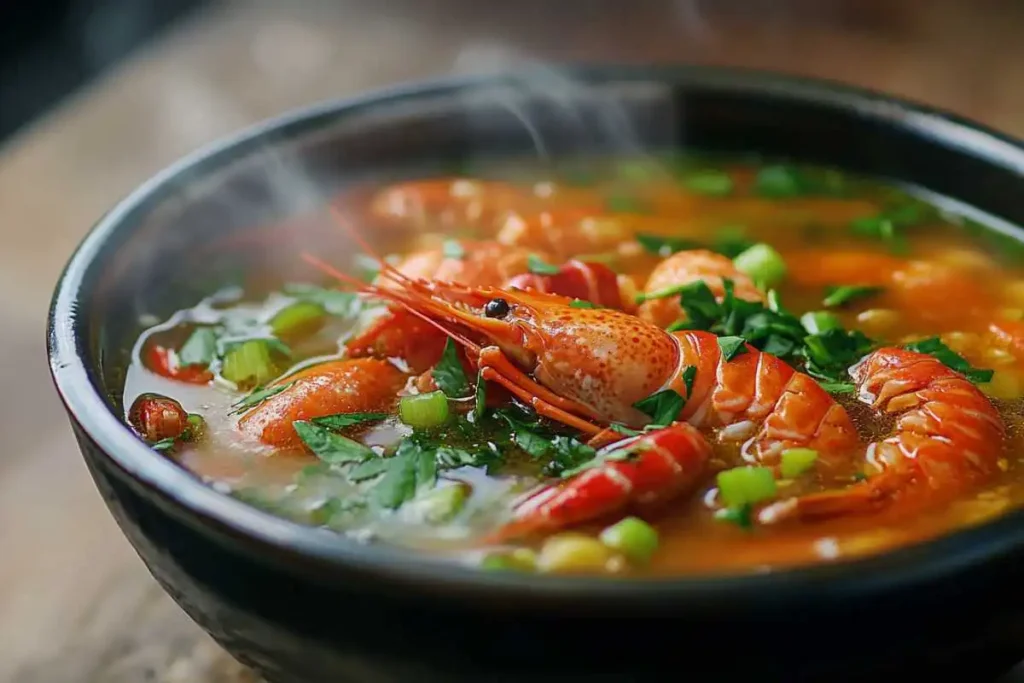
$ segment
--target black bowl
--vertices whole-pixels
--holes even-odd
[[[399,168],[421,170],[486,155],[544,152],[622,151],[690,146],[827,164],[919,186],[1024,225],[1020,178],[1024,157],[1020,143],[947,115],[873,93],[764,73],[703,68],[611,67],[468,79],[406,88],[312,108],[262,125],[180,162],[148,182],[106,215],[81,245],[65,271],[51,307],[48,342],[52,373],[93,478],[117,521],[156,579],[188,613],[234,655],[276,682],[366,681],[661,680],[670,675],[716,680],[888,680],[888,676],[933,673],[984,681],[1024,657],[1024,516],[1015,512],[986,525],[860,561],[776,573],[692,579],[639,581],[557,578],[479,573],[397,549],[364,544],[278,519],[217,492],[142,444],[119,420],[124,358],[142,314],[166,315],[245,268],[282,263],[282,252],[245,239],[254,224],[271,224],[324,200],[343,183]],[[300,229],[289,236],[300,241],[312,233]]]

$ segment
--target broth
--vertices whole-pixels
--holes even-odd
[[[159,451],[219,490],[301,523],[324,526],[357,538],[399,544],[488,568],[649,575],[761,571],[875,553],[981,522],[1018,506],[1024,498],[1020,461],[1024,383],[1024,249],[1012,237],[939,209],[895,187],[825,169],[689,158],[568,160],[555,166],[508,162],[472,169],[459,178],[436,178],[379,187],[341,198],[359,216],[358,229],[407,274],[500,288],[517,275],[553,276],[572,259],[605,267],[615,275],[615,292],[632,312],[635,293],[647,291],[652,270],[672,254],[707,249],[736,264],[738,283],[746,273],[763,298],[762,310],[790,312],[805,327],[799,335],[752,344],[781,355],[800,372],[810,369],[801,336],[827,335],[825,324],[865,334],[866,345],[832,377],[818,369],[818,379],[850,419],[859,445],[848,453],[813,452],[794,475],[779,470],[796,459],[755,462],[725,424],[701,425],[713,451],[688,485],[658,505],[627,504],[562,527],[493,542],[487,538],[504,524],[522,496],[546,484],[564,486],[609,463],[610,444],[596,456],[581,431],[541,417],[488,380],[486,407],[477,403],[475,369],[449,345],[434,327],[414,317],[396,318],[386,334],[355,353],[351,342],[390,315],[383,299],[337,290],[311,266],[309,284],[272,282],[258,291],[224,290],[142,333],[135,348],[124,391],[126,417]],[[868,407],[848,378],[848,365],[884,346],[907,346],[971,378],[1005,426],[1005,441],[984,446],[989,468],[964,466],[973,478],[950,495],[917,469],[896,489],[827,519],[767,523],[758,513],[771,503],[818,492],[852,490],[882,474],[866,444],[892,436],[900,418]],[[750,468],[773,472],[775,482],[760,499],[725,506],[721,471]],[[172,425],[174,414],[138,412],[148,393],[171,398],[195,418],[166,433],[139,421],[160,414]],[[629,334],[607,360],[635,377],[662,371],[655,356],[625,353]],[[959,443],[957,415],[931,411],[933,438]],[[638,529],[640,550],[602,531],[625,517]],[[688,326],[701,328],[687,304],[699,290],[672,288],[649,301],[682,299]],[[579,296],[563,314],[601,322],[594,304]],[[717,331],[723,354],[736,336],[750,341],[754,324],[725,335]],[[476,311],[483,319],[517,314],[514,293],[511,309]],[[555,393],[571,383],[533,375]],[[956,402],[949,391],[938,387],[928,400]],[[356,273],[369,256],[363,253],[341,269]],[[355,356],[378,359],[356,367],[337,363]],[[395,403],[400,395],[433,396],[429,401]],[[331,387],[291,397],[309,382]],[[342,422],[316,419],[355,412]],[[572,353],[595,353],[581,341]],[[512,359],[529,373],[529,357]],[[340,372],[317,379],[325,367]],[[427,419],[441,425],[412,428]],[[770,269],[783,261],[784,275]]]

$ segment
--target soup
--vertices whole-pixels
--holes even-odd
[[[342,198],[358,218],[338,230],[353,243],[353,263],[325,264],[308,254],[310,281],[219,291],[141,333],[125,385],[126,420],[153,448],[221,491],[283,517],[366,541],[398,544],[487,570],[636,576],[763,571],[872,554],[982,522],[1021,504],[1024,494],[1019,442],[1024,381],[1024,250],[1009,234],[943,210],[898,188],[827,169],[686,157],[494,164],[459,176],[406,180]]]

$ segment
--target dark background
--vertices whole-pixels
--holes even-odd
[[[123,59],[175,20],[201,5],[211,4],[207,0],[0,0],[0,142],[61,99]]]

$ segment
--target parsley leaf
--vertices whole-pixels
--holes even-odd
[[[845,382],[836,382],[820,381],[819,384],[824,390],[830,393],[844,394],[849,393],[853,393],[855,390],[855,386],[853,383]]]
[[[730,361],[736,357],[747,352],[746,344],[744,339],[737,336],[726,336],[722,337],[718,337],[718,343],[725,361]]]
[[[694,193],[711,196],[727,196],[733,191],[734,185],[733,179],[727,172],[719,170],[704,170],[689,175],[683,182],[684,186]]]
[[[476,383],[475,396],[473,415],[475,420],[479,421],[484,415],[486,408],[486,383],[481,372],[478,372]]]
[[[822,303],[826,308],[839,307],[844,305],[854,300],[873,296],[883,291],[885,288],[878,286],[837,286],[827,288],[825,297]]]
[[[368,422],[382,421],[390,416],[386,413],[341,413],[313,418],[309,421],[316,425],[333,430],[340,430],[347,427]]]
[[[239,401],[232,404],[233,410],[228,413],[230,415],[239,414],[259,404],[273,396],[285,390],[294,384],[294,381],[270,387],[257,387],[250,393]]]
[[[682,377],[686,391],[686,395],[685,399],[687,400],[692,396],[693,386],[697,372],[697,366],[687,366],[682,373]]]
[[[331,464],[340,464],[356,462],[361,462],[367,459],[378,457],[376,453],[367,446],[356,441],[335,433],[328,428],[305,421],[296,421],[292,424],[296,432],[305,445],[322,461]]]
[[[458,240],[450,239],[444,241],[442,248],[443,255],[447,258],[460,260],[464,258],[465,254],[465,250],[462,244]]]
[[[634,237],[644,250],[652,254],[660,256],[668,256],[679,251],[702,248],[703,245],[699,242],[683,238],[667,237],[649,234],[637,233]]]
[[[672,389],[665,389],[635,403],[634,407],[652,418],[652,425],[659,426],[667,426],[674,422],[685,405],[685,399]]]
[[[392,458],[379,456],[365,460],[354,467],[348,472],[346,476],[349,481],[356,483],[374,478],[384,473],[390,466],[389,462]]]
[[[837,328],[832,328],[820,333],[805,337],[801,354],[806,360],[806,372],[815,378],[833,382],[846,382],[848,369],[870,351],[875,343],[859,331],[849,331]]]
[[[715,519],[720,521],[732,523],[742,528],[749,529],[752,525],[752,508],[748,505],[743,505],[745,506],[725,508],[718,510],[715,514]]]
[[[198,365],[207,366],[213,361],[217,353],[218,331],[212,327],[196,327],[178,353],[178,359],[181,365],[186,366]]]
[[[382,459],[387,465],[382,477],[369,491],[369,499],[377,506],[393,510],[398,508],[405,502],[414,496],[417,488],[417,479],[420,457],[420,451],[411,452],[400,452],[390,457]]]
[[[708,330],[720,315],[722,310],[717,301],[715,296],[704,281],[699,280],[682,286],[679,292],[681,305],[687,316],[687,325],[689,329],[697,329]]]
[[[150,444],[150,448],[159,452],[166,452],[172,450],[176,444],[176,439],[173,437],[167,437]]]
[[[560,273],[560,268],[546,262],[537,255],[531,253],[528,257],[528,269],[531,273],[543,275],[556,275]]]
[[[991,381],[995,371],[988,369],[981,369],[973,367],[965,358],[948,347],[937,337],[932,337],[905,345],[905,349],[933,356],[948,367],[962,374],[969,380],[975,383],[985,383]]]
[[[572,437],[561,435],[551,439],[552,459],[544,468],[544,474],[551,476],[561,476],[564,472],[569,471],[594,458],[597,450]]]
[[[458,398],[465,397],[468,393],[469,387],[466,375],[458,356],[456,343],[450,337],[446,342],[442,356],[433,371],[433,378],[438,387],[450,398]]]

